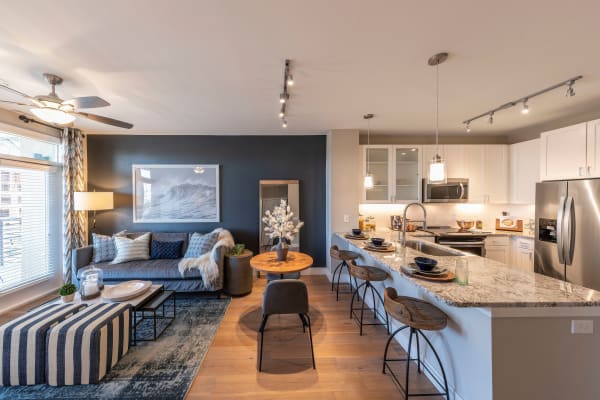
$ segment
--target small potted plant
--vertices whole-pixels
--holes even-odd
[[[296,235],[304,224],[301,220],[296,225],[293,220],[294,214],[291,210],[285,199],[282,199],[279,206],[276,206],[273,211],[267,210],[262,220],[265,225],[264,232],[272,239],[278,239],[275,249],[277,252],[277,257],[278,261],[286,261],[288,250],[288,246],[293,240]]]
[[[77,290],[75,285],[72,283],[67,283],[62,286],[61,286],[59,290],[59,294],[63,303],[68,303],[72,301]]]

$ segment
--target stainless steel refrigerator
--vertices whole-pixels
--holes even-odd
[[[536,226],[534,267],[536,272],[600,291],[600,179],[558,181],[538,183],[536,187],[536,203],[535,214]]]

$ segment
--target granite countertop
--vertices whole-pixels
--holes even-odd
[[[404,256],[397,256],[393,253],[381,253],[368,251],[362,248],[364,241],[346,239],[343,233],[335,233],[339,238],[348,243],[350,249],[373,258],[412,284],[424,289],[440,301],[455,307],[565,307],[600,306],[600,292],[539,274],[517,269],[487,258],[471,255],[465,257],[453,256],[431,256],[406,247]],[[438,265],[454,271],[456,258],[467,258],[469,263],[469,286],[461,286],[454,282],[438,283],[411,277],[401,271],[401,267],[417,256],[426,256],[438,260]],[[377,233],[377,236],[389,238],[390,233]],[[407,232],[408,238],[419,239]]]

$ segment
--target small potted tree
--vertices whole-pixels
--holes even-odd
[[[72,301],[77,290],[75,285],[72,283],[67,283],[62,286],[61,286],[59,290],[59,294],[63,303],[68,303]]]
[[[253,279],[252,274],[252,269],[250,265],[250,259],[253,255],[253,252],[245,248],[245,244],[235,244],[225,256],[224,270],[224,288],[227,293],[233,296],[248,295],[252,290]]]

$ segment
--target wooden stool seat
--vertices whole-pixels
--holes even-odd
[[[388,274],[383,270],[379,268],[371,266],[359,265],[352,263],[350,265],[350,274],[356,278],[367,281],[383,281],[388,278]]]
[[[345,261],[349,261],[354,260],[360,257],[361,256],[357,253],[353,251],[347,250],[341,250],[337,249],[337,246],[332,246],[330,253],[331,257],[340,260]]]
[[[336,245],[332,245],[330,248],[330,257],[340,262],[335,268],[333,274],[331,285],[331,290],[333,291],[335,285],[336,297],[336,301],[340,300],[339,299],[339,290],[341,277],[344,269],[348,271],[348,276],[350,289],[354,288],[353,287],[352,282],[352,277],[350,274],[348,261],[352,261],[358,259],[361,255],[353,251],[346,250],[342,250]],[[358,285],[355,277],[354,281],[356,287]],[[337,275],[337,285],[335,284],[336,280],[336,273]]]
[[[384,304],[387,313],[400,322],[413,328],[434,331],[444,329],[447,324],[447,315],[433,305],[422,300],[410,297],[402,296],[397,296],[396,291],[392,288],[386,288],[384,295],[385,299]]]

